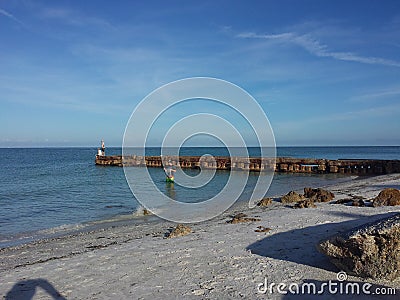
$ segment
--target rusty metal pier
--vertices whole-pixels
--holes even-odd
[[[270,170],[277,172],[288,173],[316,173],[323,174],[334,173],[354,175],[378,175],[394,173],[400,173],[400,160],[380,160],[346,159],[333,160],[323,159],[311,159],[280,157],[275,159],[269,158],[250,158],[236,157],[186,156],[139,156],[135,155],[129,156],[120,156],[122,155],[110,156],[96,155],[95,161],[96,165],[107,166],[158,167],[162,167],[170,160],[173,165],[185,168],[198,168],[224,170],[241,170],[259,172]]]

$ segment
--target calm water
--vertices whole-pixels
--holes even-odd
[[[87,222],[112,218],[122,215],[130,215],[137,210],[138,204],[127,185],[123,169],[118,167],[99,167],[94,164],[95,148],[42,148],[38,149],[0,149],[0,247],[11,244],[15,239],[27,236],[31,233],[55,227],[62,228]],[[295,147],[291,148],[278,148],[278,156],[327,158],[331,159],[344,158],[400,159],[400,147]],[[179,201],[196,202],[208,199],[222,189],[229,175],[227,171],[217,171],[216,175],[208,185],[201,189],[188,189],[175,184],[173,188],[165,183],[165,176],[161,168],[151,168],[150,172],[156,184],[161,191]],[[279,195],[294,189],[299,189],[305,186],[321,186],[350,179],[331,175],[276,175],[268,192],[270,196]],[[227,155],[227,150],[223,148],[182,148],[179,155]],[[240,199],[249,198],[257,176],[252,174]],[[107,155],[122,153],[120,148],[107,149]],[[146,155],[159,155],[159,149],[148,149]],[[249,155],[257,155],[257,149],[251,147]],[[144,169],[135,167],[139,179]],[[189,175],[196,175],[196,170],[188,170]]]

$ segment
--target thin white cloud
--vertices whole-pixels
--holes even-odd
[[[3,9],[0,8],[0,15],[2,15],[20,24],[21,25],[25,26],[23,22],[18,19],[12,14],[8,12]]]
[[[39,16],[40,18],[58,20],[67,24],[75,26],[93,26],[107,28],[112,28],[112,25],[108,21],[99,18],[81,14],[80,12],[74,10],[63,8],[49,8],[47,7],[40,10]]]
[[[394,105],[389,105],[377,107],[372,107],[363,109],[348,111],[341,112],[337,112],[330,114],[322,116],[308,116],[305,118],[294,121],[288,120],[283,120],[276,123],[277,128],[287,130],[303,130],[307,128],[322,126],[324,124],[346,122],[361,120],[364,120],[368,118],[380,118],[394,116],[399,114],[400,110],[400,104],[392,104]]]
[[[63,18],[61,19],[69,18],[71,15],[71,11],[67,9],[57,8],[45,8],[47,9],[43,9],[42,13],[41,13],[43,17],[52,18]]]
[[[381,91],[365,94],[352,97],[351,100],[355,101],[374,100],[380,100],[384,98],[396,97],[400,96],[400,90],[399,88],[395,88],[393,89],[381,90]]]
[[[278,42],[287,43],[293,44],[301,47],[310,53],[316,56],[321,57],[329,57],[337,60],[358,62],[360,63],[382,65],[400,67],[400,62],[392,60],[376,57],[360,56],[351,52],[340,52],[330,51],[327,45],[322,44],[317,40],[313,38],[308,34],[300,35],[293,32],[289,32],[278,34],[270,34],[262,35],[250,32],[246,33],[242,33],[237,35],[237,37],[242,38],[260,39],[278,41]]]

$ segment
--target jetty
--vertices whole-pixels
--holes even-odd
[[[250,158],[238,157],[229,157],[219,156],[215,157],[207,156],[139,156],[135,155],[123,156],[119,155],[109,156],[98,154],[95,159],[95,164],[101,166],[154,167],[164,167],[169,161],[174,165],[182,168],[205,169],[228,170],[238,170],[258,172],[272,171],[283,173],[311,173],[324,174],[333,173],[353,175],[379,175],[395,173],[400,173],[400,160],[379,160],[357,159],[340,159],[336,160],[304,158],[291,158],[287,157],[267,158],[254,157]]]

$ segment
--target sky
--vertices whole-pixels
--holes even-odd
[[[135,107],[150,93],[161,86],[173,81],[189,77],[210,77],[223,79],[241,87],[254,97],[268,117],[278,146],[400,145],[400,1],[394,1],[150,1],[60,1],[0,0],[0,147],[39,147],[98,146],[102,137],[108,146],[121,146],[126,125]],[[161,120],[198,112],[216,113],[236,119],[235,115],[212,103],[204,101],[178,107],[160,119],[159,126],[171,126]],[[162,134],[154,130],[154,141],[161,140]]]

